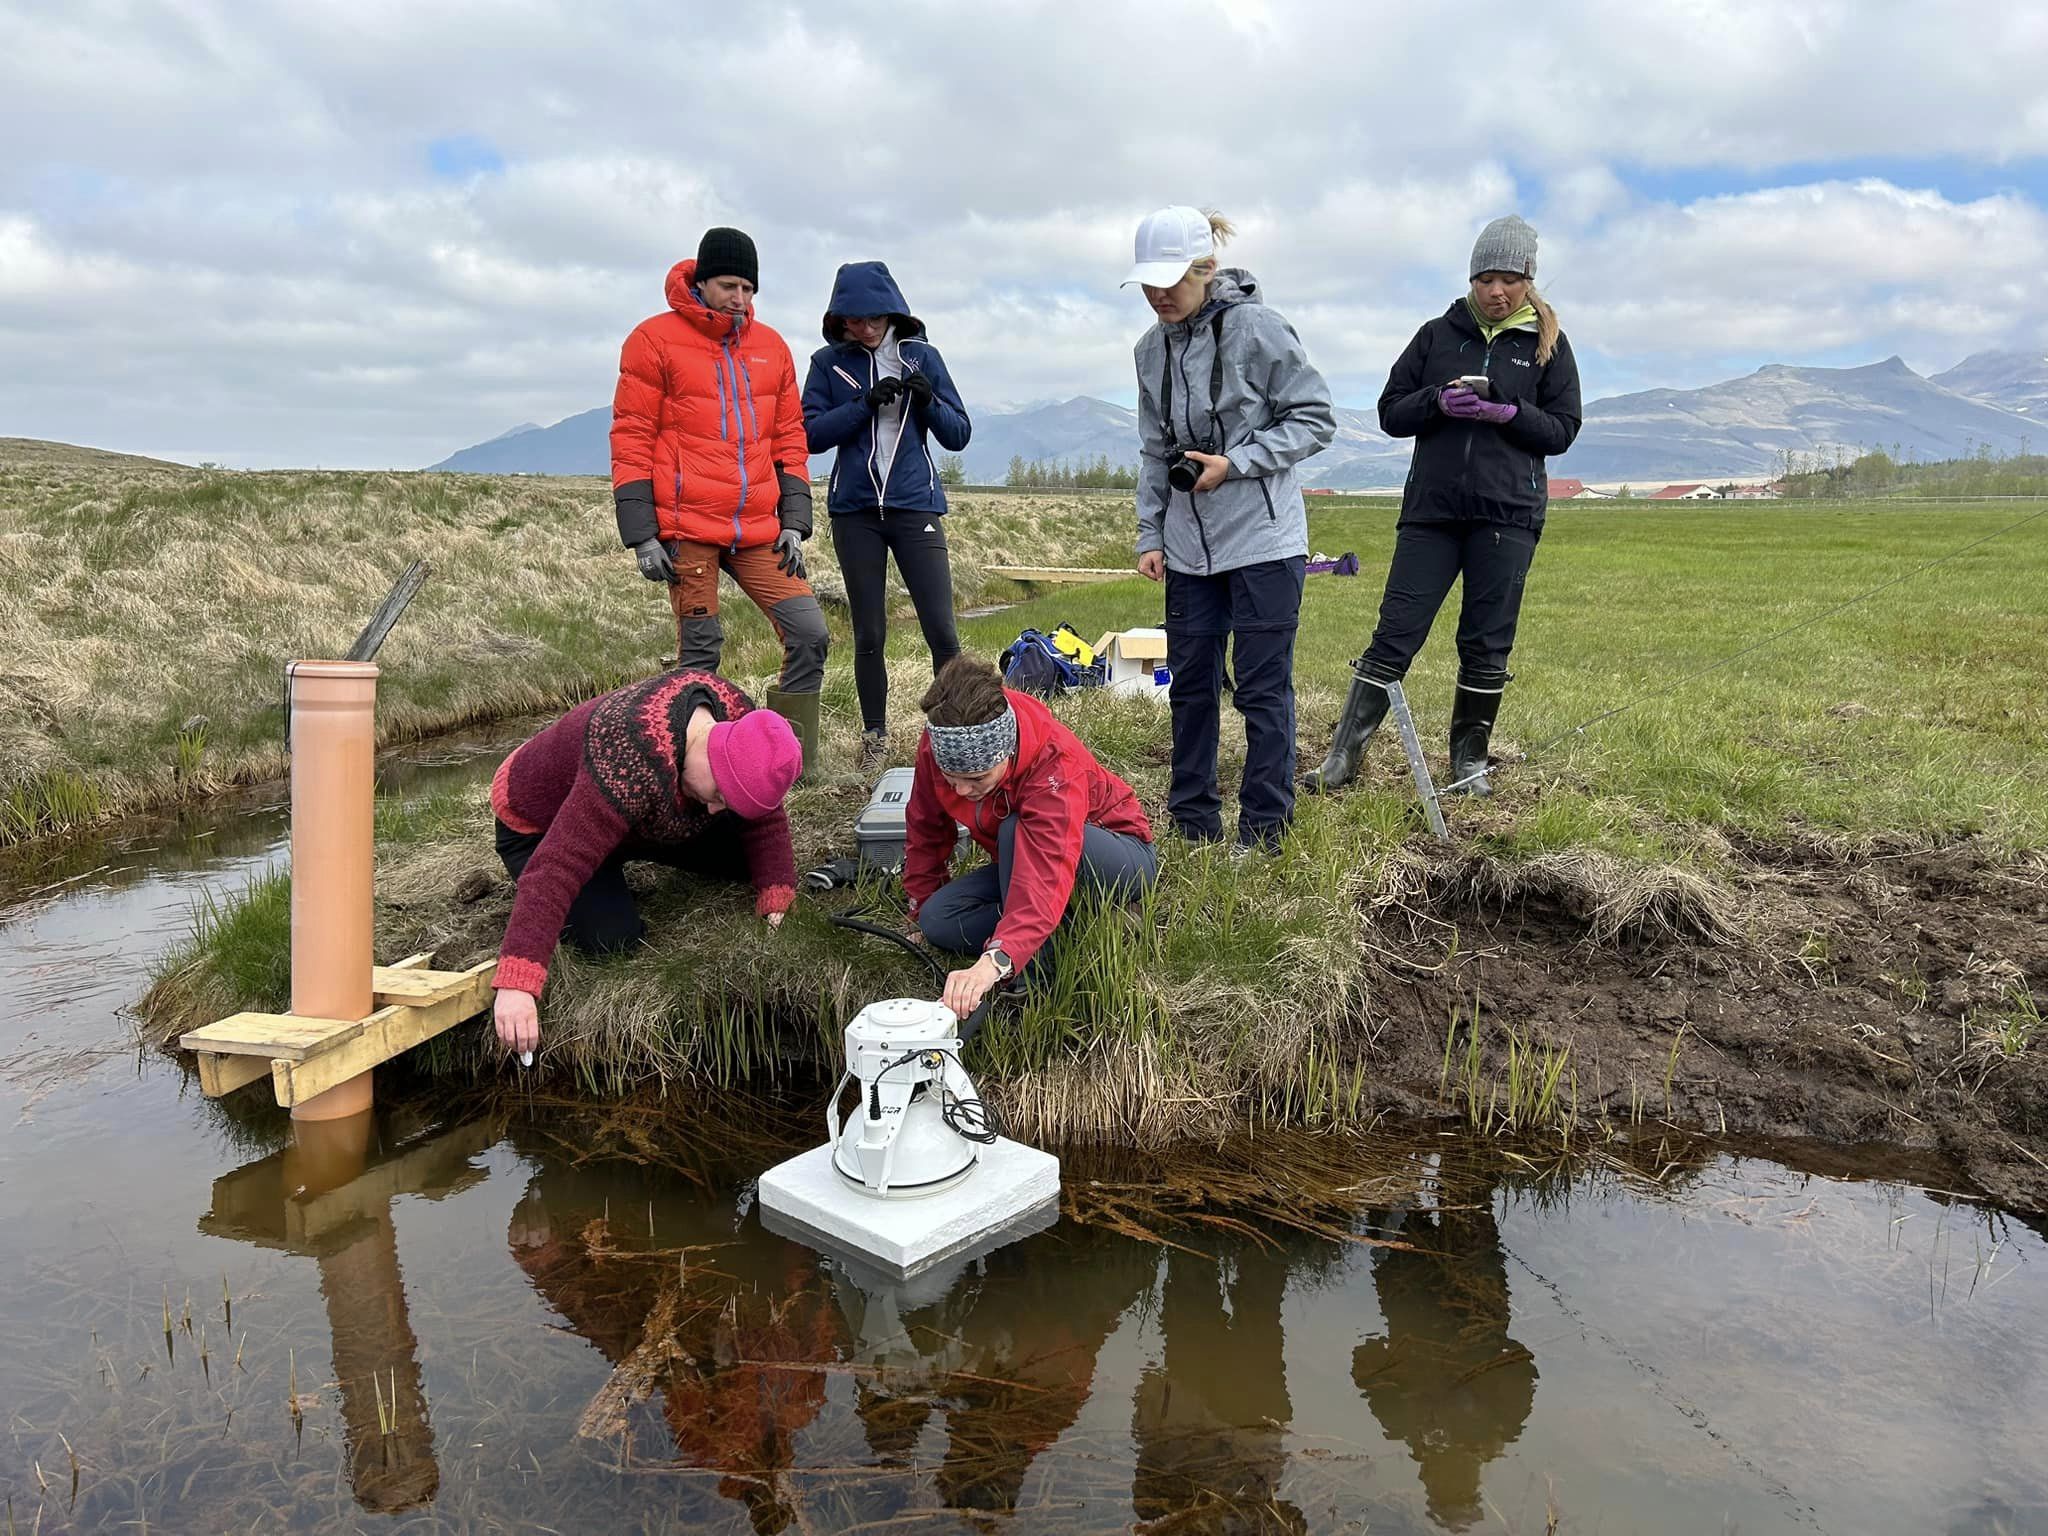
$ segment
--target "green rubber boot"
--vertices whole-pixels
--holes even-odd
[[[803,768],[798,781],[808,778],[823,764],[820,754],[820,695],[816,693],[797,694],[770,687],[766,692],[766,707],[784,716],[790,723],[798,739],[802,754]]]

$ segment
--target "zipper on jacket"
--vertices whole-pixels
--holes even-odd
[[[1461,460],[1461,475],[1469,472],[1473,445],[1478,433],[1474,430],[1468,430],[1464,437]],[[1489,340],[1482,356],[1481,374],[1487,377],[1491,384],[1490,363],[1492,344]]]
[[[868,431],[870,446],[867,458],[867,466],[871,485],[875,493],[877,509],[886,518],[886,495],[877,475],[877,456],[879,448],[879,426],[877,418],[871,410],[869,420]],[[871,349],[868,354],[869,370],[869,388],[870,394],[878,381],[878,365],[875,352]]]
[[[1213,555],[1207,535],[1205,522],[1201,515],[1196,500],[1197,493],[1191,490],[1186,492],[1190,514],[1197,526],[1198,536],[1204,554],[1205,575],[1213,573]],[[1187,430],[1186,437],[1175,434],[1183,444],[1193,439],[1192,419],[1188,409],[1189,387],[1185,370],[1186,353],[1188,349],[1185,345],[1175,361],[1181,384],[1183,423]],[[1169,337],[1162,336],[1169,358],[1173,355]]]
[[[725,374],[730,379],[733,397],[733,420],[736,431],[736,457],[739,479],[739,497],[732,517],[733,535],[732,552],[739,552],[743,535],[742,517],[748,494],[748,479],[746,459],[746,426],[739,401],[740,378],[735,349],[737,331],[725,342],[726,362]]]

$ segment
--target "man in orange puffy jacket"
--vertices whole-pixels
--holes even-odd
[[[753,240],[736,229],[714,228],[703,235],[696,258],[675,264],[666,281],[669,310],[639,324],[623,345],[611,427],[612,476],[619,531],[647,579],[667,583],[677,626],[679,668],[716,672],[724,638],[718,612],[720,570],[726,570],[771,621],[784,647],[780,688],[767,690],[766,706],[789,719],[802,744],[807,767],[817,762],[818,705],[829,639],[823,615],[805,575],[802,544],[813,532],[807,449],[799,383],[790,351],[778,333],[753,317],[759,265]]]

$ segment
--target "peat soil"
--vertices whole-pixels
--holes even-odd
[[[1738,850],[1736,925],[1651,922],[1596,940],[1589,901],[1567,887],[1487,900],[1453,870],[1438,871],[1393,940],[1368,1027],[1381,1108],[1443,1112],[1446,1022],[1479,1010],[1489,1078],[1503,1073],[1507,1030],[1524,1042],[1570,1046],[1579,1122],[1662,1124],[1732,1137],[1769,1136],[1935,1152],[1994,1201],[2026,1213],[2048,1212],[2048,1033],[2037,1010],[2048,994],[2048,867],[1996,857],[1968,844],[1853,858],[1751,846]],[[1457,931],[1447,960],[1444,925]]]

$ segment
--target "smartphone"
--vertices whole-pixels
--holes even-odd
[[[1459,377],[1453,382],[1457,385],[1468,389],[1483,399],[1491,399],[1491,381],[1486,375],[1467,375]]]

